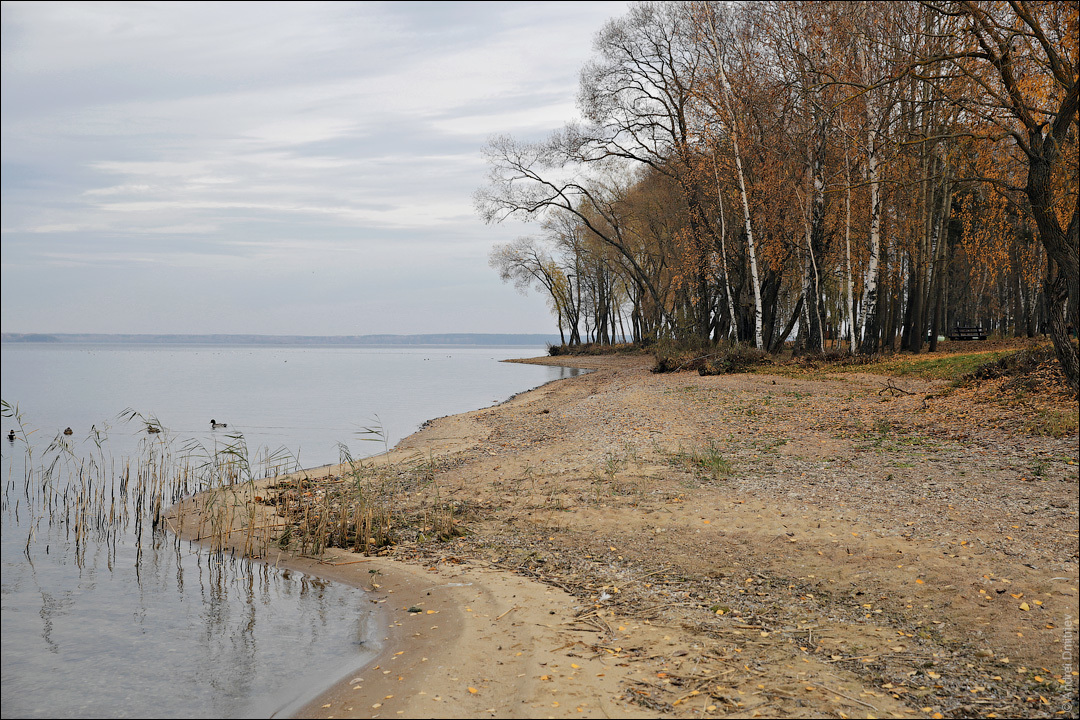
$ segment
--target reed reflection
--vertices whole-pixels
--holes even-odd
[[[32,444],[37,434],[7,405],[17,425],[16,437],[4,457],[7,473],[0,505],[2,509],[4,717],[143,716],[206,716],[233,717],[272,714],[305,696],[313,687],[364,662],[354,639],[372,622],[371,604],[360,590],[332,585],[299,573],[283,571],[244,555],[266,539],[232,532],[242,514],[242,486],[258,478],[296,468],[280,455],[264,452],[249,460],[241,437],[224,454],[177,441],[155,419],[137,418],[158,431],[146,434],[139,457],[116,460],[110,455],[107,434],[100,429],[88,448],[81,438],[59,435],[43,447]],[[209,499],[195,507],[192,496],[201,490]],[[228,543],[239,538],[237,551]],[[297,654],[304,670],[297,673]],[[209,521],[200,512],[210,509]]]

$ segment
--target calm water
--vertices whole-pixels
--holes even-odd
[[[24,446],[3,441],[4,501],[2,512],[2,717],[250,717],[286,714],[337,680],[357,670],[377,649],[379,617],[373,599],[358,589],[327,584],[315,578],[212,553],[164,534],[142,533],[138,548],[131,529],[115,537],[93,536],[77,547],[70,526],[45,513],[28,513],[23,497]],[[251,451],[284,449],[306,467],[339,461],[341,442],[355,458],[378,452],[416,430],[427,419],[485,406],[574,371],[497,362],[505,358],[541,355],[543,348],[271,348],[13,345],[2,346],[2,399],[18,406],[38,460],[63,427],[72,427],[71,444],[77,457],[95,456],[109,468],[137,452],[144,425],[117,419],[128,407],[161,423],[178,442],[192,441],[209,450],[231,441],[225,435],[240,432]],[[87,439],[92,426],[109,437],[101,451]],[[227,430],[210,430],[210,418],[229,423]],[[13,427],[12,418],[3,418],[3,435]]]
[[[92,346],[36,344],[9,344],[0,346],[2,399],[19,406],[29,424],[37,429],[37,442],[45,444],[63,429],[71,426],[75,443],[85,441],[92,427],[108,427],[113,450],[134,451],[142,427],[117,418],[128,407],[147,417],[155,417],[175,436],[195,439],[208,447],[227,442],[226,435],[241,432],[250,448],[287,449],[306,468],[340,461],[338,443],[345,444],[354,457],[371,455],[384,449],[365,428],[384,430],[390,446],[419,428],[425,420],[491,405],[522,391],[577,372],[573,369],[503,363],[502,359],[544,355],[544,347],[446,348],[345,348]],[[229,425],[226,430],[211,431],[210,419]],[[6,418],[2,426],[5,437],[11,424]]]

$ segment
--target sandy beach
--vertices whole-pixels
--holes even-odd
[[[369,667],[342,680],[300,712],[299,717],[545,717],[732,716],[831,717],[1076,716],[1078,603],[1078,453],[1076,436],[1055,438],[1032,432],[1032,408],[988,402],[939,382],[863,374],[654,375],[645,356],[534,359],[594,369],[593,373],[545,385],[494,407],[435,420],[374,463],[424,463],[437,491],[460,506],[464,535],[447,541],[401,542],[377,558],[331,549],[319,558],[285,557],[279,563],[367,590],[384,611],[381,653]]]

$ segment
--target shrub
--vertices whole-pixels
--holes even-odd
[[[590,342],[576,345],[548,345],[548,356],[593,356],[641,353],[644,348],[644,344],[627,343],[603,344]]]
[[[754,367],[771,363],[771,356],[764,351],[757,348],[735,344],[722,352],[707,358],[698,369],[699,375],[717,375],[744,372]]]
[[[653,368],[653,373],[675,372],[683,370],[695,370],[701,375],[716,375],[743,372],[755,367],[771,363],[771,356],[762,350],[737,343],[729,346],[693,345],[689,346],[666,343],[658,343],[654,353],[656,362]]]

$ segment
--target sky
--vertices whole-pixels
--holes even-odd
[[[626,2],[421,3],[20,3],[2,4],[0,236],[0,324],[4,333],[225,333],[342,335],[462,332],[553,333],[558,330],[541,294],[521,295],[487,265],[492,246],[539,230],[517,220],[486,226],[473,209],[472,195],[488,174],[480,151],[493,133],[538,140],[577,116],[578,73],[592,54],[592,39],[607,20],[627,13]]]

